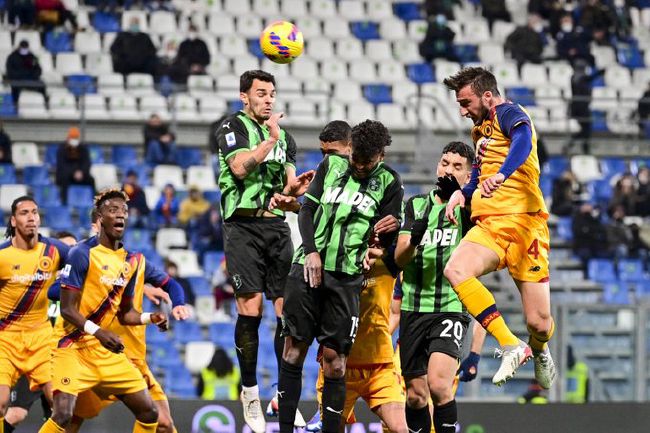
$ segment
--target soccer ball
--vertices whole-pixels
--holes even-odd
[[[304,45],[303,36],[295,24],[287,21],[275,21],[265,28],[260,37],[260,46],[266,57],[276,63],[285,64],[290,63],[302,54]]]

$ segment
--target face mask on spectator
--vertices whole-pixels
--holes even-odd
[[[563,23],[561,26],[561,30],[566,33],[568,33],[572,32],[573,28],[573,25],[570,23]]]
[[[19,50],[19,54],[22,55],[28,55],[30,52],[29,48],[20,48]]]
[[[197,35],[198,36],[196,32],[190,32],[189,34],[188,32],[188,37],[190,40],[194,40],[197,39]]]
[[[625,0],[615,0],[614,3],[615,7],[620,8],[626,7],[625,6]]]
[[[70,139],[69,138],[68,143],[71,147],[77,147],[79,144],[79,140],[77,139]]]
[[[438,25],[442,26],[446,24],[446,16],[442,14],[437,14],[435,20]]]
[[[131,24],[129,28],[130,31],[135,33],[140,32],[140,26],[137,24]]]
[[[533,29],[534,31],[539,33],[543,31],[543,23],[537,23],[533,25]]]

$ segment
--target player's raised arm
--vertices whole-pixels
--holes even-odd
[[[189,312],[185,306],[185,300],[183,288],[177,281],[161,270],[147,262],[145,262],[145,282],[154,286],[159,287],[167,293],[168,293],[172,304],[172,316],[177,320],[186,320],[189,316]]]

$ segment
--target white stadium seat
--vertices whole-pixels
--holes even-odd
[[[182,248],[187,247],[187,239],[185,231],[179,228],[160,228],[157,233],[156,240],[156,250],[161,256],[166,257],[171,249],[171,247]]]
[[[348,66],[346,62],[334,58],[329,61],[325,61],[321,62],[321,78],[331,81],[340,81],[344,80],[349,77],[348,72]]]
[[[21,169],[27,166],[41,165],[42,163],[40,159],[36,143],[30,142],[14,142],[12,145],[12,157],[14,165],[17,169]]]
[[[229,100],[236,99],[239,97],[239,77],[232,75],[224,75],[216,79],[216,93],[220,96]]]
[[[49,117],[48,111],[45,104],[45,97],[40,93],[23,90],[20,95],[20,98],[18,102],[18,113],[20,117],[29,118],[37,118],[41,119]]]
[[[99,52],[95,53],[90,53],[86,54],[85,59],[85,68],[86,72],[90,75],[96,76],[100,76],[104,74],[113,74],[113,67],[112,60],[110,54]]]
[[[348,22],[337,17],[335,18],[329,18],[324,20],[323,24],[324,30],[324,34],[328,37],[334,39],[339,39],[346,38],[350,37],[350,30]]]
[[[219,43],[221,54],[231,58],[234,58],[241,55],[243,53],[248,52],[246,42],[246,40],[238,35],[234,34],[230,34],[220,37]]]
[[[307,8],[307,2],[303,0],[282,0],[281,5],[281,15],[292,19],[303,17],[308,15]]]
[[[385,40],[370,40],[366,42],[365,49],[365,57],[372,61],[377,62],[389,60],[393,59],[391,47],[390,42]],[[402,58],[399,60],[403,62]]]
[[[306,40],[310,40],[317,37],[322,37],[322,22],[317,18],[309,16],[303,16],[305,17],[298,18],[295,23],[298,28],[303,34],[303,38]]]
[[[41,41],[40,33],[36,31],[30,30],[17,30],[14,35],[14,41],[13,45],[16,49],[22,40],[28,40],[30,50],[34,53],[40,53],[43,49]]]
[[[239,16],[249,14],[251,13],[250,4],[247,0],[243,1],[244,0],[224,0],[224,9],[228,12],[235,16]]]
[[[310,15],[316,17],[321,18],[325,18],[336,17],[337,13],[334,1],[328,0],[312,0],[310,3]]]
[[[85,112],[85,116],[89,119],[94,120],[104,120],[109,118],[109,113],[106,108],[106,102],[103,96],[99,94],[85,94],[80,98],[79,105],[81,111],[82,104],[85,104],[84,108]]]
[[[202,369],[203,369],[209,365],[215,352],[215,344],[209,341],[195,341],[189,342],[185,345],[185,366],[192,374],[200,374]],[[210,298],[214,301],[214,296],[207,296]],[[214,306],[211,312],[211,314],[214,315]]]
[[[299,77],[303,80],[308,80],[314,78],[318,76],[318,66],[317,62],[313,59],[306,55],[303,55],[298,62],[294,62],[290,65],[291,69],[291,75],[295,77]]]
[[[349,79],[360,83],[372,83],[377,81],[377,72],[375,63],[371,61],[361,59],[350,63]]]
[[[88,32],[76,32],[74,40],[74,45],[75,51],[81,54],[85,54],[101,52],[101,37],[99,33],[95,32]]]
[[[364,61],[363,50],[363,46],[360,40],[353,38],[348,38],[336,41],[336,57],[349,61],[353,61],[352,67],[356,61]]]
[[[422,58],[419,52],[418,44],[416,41],[406,38],[408,39],[404,39],[393,41],[392,55],[394,59],[399,61],[404,64],[417,63],[422,62]]]
[[[176,17],[172,12],[164,11],[157,11],[151,12],[150,17],[150,32],[156,34],[162,35],[167,34],[172,34],[177,32],[177,28]]]
[[[169,114],[166,98],[158,94],[153,94],[140,97],[140,111],[143,116],[148,116],[153,113],[157,114],[164,119],[168,119],[170,115]]]
[[[200,116],[203,120],[212,122],[227,110],[227,106],[226,101],[222,98],[215,95],[208,96],[203,96],[199,98],[199,102]]]
[[[532,87],[548,85],[548,80],[546,68],[543,64],[535,64],[527,63],[522,66],[521,71],[521,80],[523,84],[529,87]]]
[[[253,11],[261,16],[268,17],[280,16],[280,8],[278,0],[253,0]]]
[[[387,60],[378,64],[378,77],[379,81],[386,83],[395,83],[400,82],[408,80],[405,73],[404,65],[400,62],[392,60]]]
[[[185,185],[183,181],[183,173],[181,167],[174,165],[159,165],[154,168],[153,175],[152,184],[160,190],[162,190],[165,185],[172,184],[177,189],[185,189]]]
[[[347,118],[351,124],[356,124],[364,121],[368,119],[375,119],[375,113],[374,106],[367,102],[355,102],[347,104],[347,108],[348,115]]]
[[[338,10],[340,17],[349,22],[352,21],[361,21],[367,18],[366,12],[364,7],[365,3],[361,1],[355,0],[341,0],[338,5]]]
[[[415,126],[412,122],[407,120],[403,106],[396,104],[379,104],[377,107],[377,119],[390,129],[405,129]]]
[[[394,16],[392,8],[392,2],[382,1],[373,1],[368,4],[367,12],[369,21],[381,21],[385,19],[393,18]]]
[[[403,39],[407,37],[406,27],[404,21],[396,18],[386,18],[379,23],[379,32],[382,38],[391,41]],[[375,8],[373,6],[371,9]]]
[[[114,119],[127,120],[142,119],[142,116],[140,112],[137,108],[135,97],[129,95],[123,94],[121,95],[111,95],[109,102],[109,106],[110,116]]]
[[[612,64],[606,67],[604,77],[604,81],[606,86],[618,89],[632,86],[632,78],[629,69],[625,67],[616,64]]]
[[[592,155],[573,155],[570,161],[571,170],[575,175],[578,181],[579,182],[584,183],[599,179],[601,178],[600,166],[597,158]]]
[[[328,61],[334,59],[334,54],[333,43],[329,38],[315,38],[307,40],[306,45],[306,53],[311,57],[317,60]]]
[[[0,208],[5,214],[10,212],[12,203],[17,197],[23,196],[28,194],[28,189],[26,185],[22,184],[4,184],[0,186]]]
[[[252,15],[244,15],[242,16],[237,16],[236,21],[236,33],[241,36],[248,39],[255,39],[259,38],[260,33],[260,29],[263,29],[264,27],[261,17],[256,16]]]
[[[428,24],[426,20],[413,20],[408,23],[408,35],[409,39],[419,42],[423,40],[427,32]]]
[[[56,55],[56,71],[63,75],[80,74],[84,72],[83,68],[80,54],[73,52],[63,52]]]
[[[114,95],[120,95],[124,94],[124,82],[123,75],[116,73],[109,74],[101,75],[98,78],[98,92],[103,95],[107,96]]]
[[[211,76],[205,75],[190,75],[188,78],[188,89],[191,95],[195,96],[199,96],[206,93],[212,93],[214,90],[214,81]]]
[[[235,33],[235,25],[234,18],[228,15],[221,12],[215,12],[210,15],[208,21],[208,31],[212,34],[218,36],[222,36],[231,35]]]
[[[213,168],[208,166],[190,166],[187,170],[187,185],[191,187],[192,186],[196,186],[203,191],[209,190],[213,190],[217,189],[217,185]]]
[[[243,55],[234,59],[233,60],[233,71],[235,75],[240,75],[244,72],[248,70],[259,69],[260,67],[260,61],[256,57],[249,55]]]
[[[126,76],[126,88],[131,95],[137,96],[141,96],[150,95],[155,93],[154,86],[154,81],[152,76],[148,74],[142,73],[133,73]]]
[[[172,115],[179,121],[195,121],[198,119],[197,102],[195,98],[187,94],[173,94],[171,98]]]
[[[79,120],[80,115],[74,95],[66,91],[59,90],[50,94],[49,97],[49,111],[52,118],[56,119]]]
[[[196,277],[203,276],[203,271],[200,267],[198,261],[197,253],[192,250],[169,249],[167,253],[167,258],[178,265],[178,274],[180,278]]]
[[[362,100],[361,86],[357,83],[349,81],[339,81],[334,84],[334,90],[333,94],[335,99],[342,102],[354,102]]]
[[[120,183],[117,172],[117,167],[113,164],[100,164],[96,163],[91,165],[90,172],[95,180],[95,186],[98,191],[110,187],[119,187]]]
[[[8,31],[0,31],[0,51],[13,51],[12,43],[11,38],[11,33]]]

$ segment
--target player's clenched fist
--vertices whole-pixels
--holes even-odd
[[[445,216],[447,220],[451,221],[454,225],[458,225],[458,222],[455,216],[454,210],[455,211],[456,206],[465,207],[465,198],[461,190],[456,190],[451,196],[446,206],[445,212]]]
[[[161,312],[155,312],[151,314],[151,323],[155,324],[159,329],[161,331],[166,331],[169,329],[168,322],[167,318],[165,314]]]
[[[123,352],[124,348],[123,342],[119,336],[111,331],[100,328],[94,335],[100,342],[104,347],[110,351],[115,353],[119,353]]]
[[[505,176],[501,173],[497,173],[484,181],[480,183],[481,193],[482,197],[490,198],[493,194],[501,185],[505,181]]]

